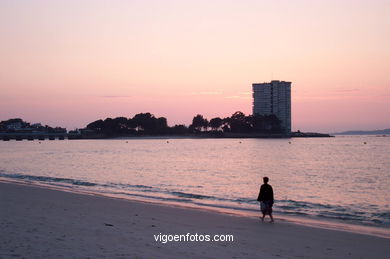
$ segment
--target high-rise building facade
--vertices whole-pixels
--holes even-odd
[[[283,81],[274,80],[269,83],[256,83],[252,84],[253,92],[253,114],[265,115],[269,115],[273,114],[277,116],[280,121],[281,119],[281,125],[283,129],[286,133],[291,133],[291,82],[287,82]]]

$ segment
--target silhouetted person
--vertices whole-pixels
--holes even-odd
[[[272,208],[274,201],[273,189],[271,185],[268,184],[269,178],[264,176],[263,180],[264,184],[261,185],[260,191],[257,199],[260,203],[260,208],[263,215],[261,219],[264,221],[264,219],[267,214],[270,216],[271,220],[270,222],[274,222],[272,214]]]

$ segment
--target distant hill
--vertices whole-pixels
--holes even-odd
[[[390,135],[390,129],[383,129],[385,130],[381,130],[363,131],[348,131],[336,133],[332,133],[332,135]]]

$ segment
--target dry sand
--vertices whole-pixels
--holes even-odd
[[[17,184],[0,182],[0,258],[124,258],[390,258],[390,239],[341,231],[321,229],[282,222],[271,223],[261,223],[258,219],[228,215],[196,209],[191,209],[73,193]],[[154,235],[166,234],[229,234],[234,236],[234,242],[169,242],[165,244],[155,241]]]

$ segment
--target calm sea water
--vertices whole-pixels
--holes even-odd
[[[390,137],[360,136],[346,136],[333,138],[259,139],[141,139],[38,141],[0,142],[0,178],[31,182],[77,190],[124,197],[179,203],[198,207],[219,208],[241,212],[258,212],[258,204],[256,200],[263,176],[268,176],[274,189],[276,202],[274,207],[275,215],[288,215],[319,219],[335,220],[348,223],[390,228]]]

